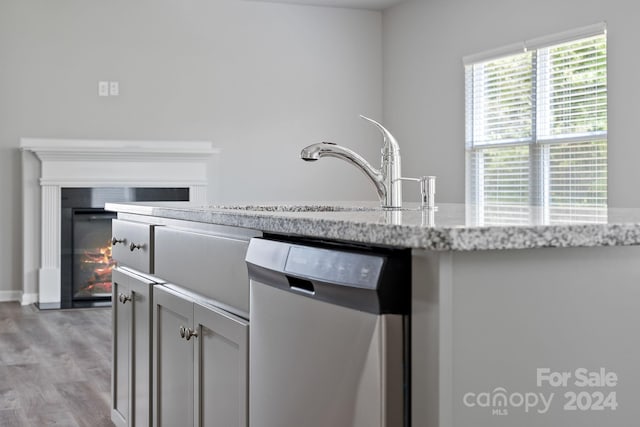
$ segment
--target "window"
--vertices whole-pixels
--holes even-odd
[[[555,223],[580,217],[587,221],[598,220],[598,212],[603,212],[607,202],[607,51],[604,25],[600,24],[547,38],[526,42],[524,47],[508,47],[499,51],[465,58],[466,104],[467,202],[478,207],[478,214],[487,218],[500,217],[501,222],[529,222],[532,210],[527,205],[540,206],[544,223]]]

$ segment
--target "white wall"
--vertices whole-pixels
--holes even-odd
[[[384,122],[395,134],[402,148],[404,175],[434,174],[438,176],[437,201],[464,202],[464,83],[463,56],[546,35],[603,21],[608,23],[609,133],[608,156],[609,206],[640,207],[640,192],[637,188],[640,178],[640,169],[636,165],[640,155],[640,145],[637,141],[640,91],[638,75],[640,60],[637,50],[639,35],[637,14],[633,12],[634,3],[628,0],[487,0],[479,1],[457,0],[415,0],[388,9],[383,13],[384,101]]]
[[[210,140],[222,150],[220,165],[219,202],[281,200],[376,199],[374,188],[355,169],[332,158],[309,165],[298,158],[302,146],[327,139],[350,146],[372,159],[379,153],[380,134],[356,117],[360,112],[379,119],[382,113],[381,12],[300,6],[232,0],[106,0],[1,0],[0,5],[0,196],[0,300],[21,291],[21,248],[20,155],[18,151],[19,137]],[[120,81],[120,97],[97,97],[97,80]]]

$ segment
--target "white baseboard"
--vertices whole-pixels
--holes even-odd
[[[38,302],[39,298],[39,294],[37,293],[23,293],[22,296],[21,301],[21,305],[29,305]]]
[[[21,301],[22,291],[0,291],[0,302]]]

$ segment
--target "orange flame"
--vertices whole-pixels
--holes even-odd
[[[113,268],[116,264],[112,257],[112,251],[111,240],[105,246],[97,248],[92,251],[85,251],[80,263],[93,265],[93,270],[90,277],[87,282],[82,291],[92,294],[97,293],[111,293],[111,276]]]

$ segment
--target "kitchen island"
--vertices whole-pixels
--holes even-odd
[[[212,224],[286,237],[293,236],[374,247],[411,249],[412,258],[411,349],[411,426],[445,427],[498,426],[629,426],[640,418],[640,369],[637,365],[640,347],[637,331],[640,317],[640,210],[608,210],[543,212],[536,208],[524,207],[489,210],[473,206],[441,204],[436,212],[414,208],[386,211],[367,203],[323,205],[304,203],[245,206],[192,207],[166,204],[115,204],[106,206],[127,221],[183,221],[187,224]]]

